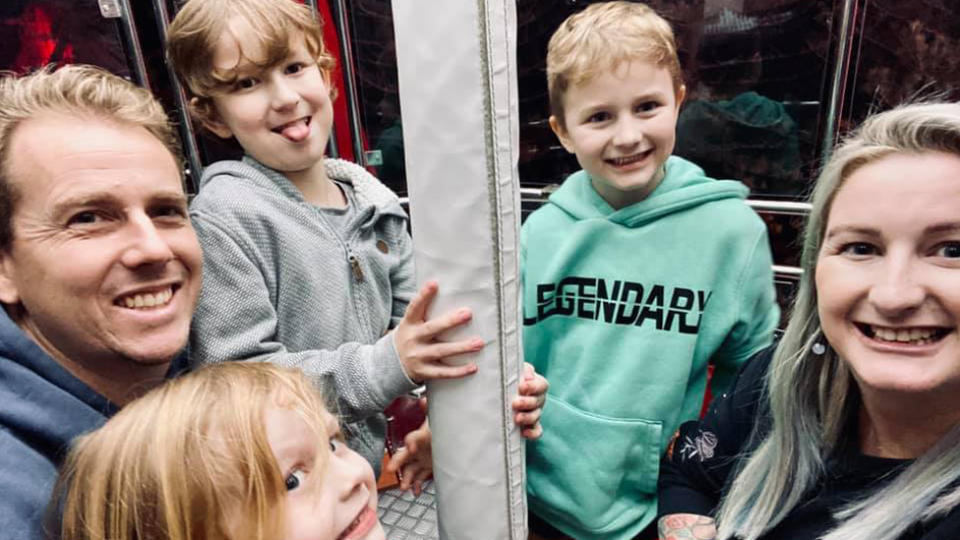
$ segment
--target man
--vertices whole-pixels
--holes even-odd
[[[187,215],[187,201],[182,186],[178,141],[163,111],[148,91],[96,68],[75,66],[0,80],[0,302],[4,308],[0,315],[0,538],[41,538],[44,515],[60,462],[71,439],[98,426],[118,408],[160,382],[179,365],[178,355],[185,345],[201,281],[201,252]]]

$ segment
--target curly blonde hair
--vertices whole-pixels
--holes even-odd
[[[325,79],[329,78],[336,64],[334,57],[326,48],[323,38],[322,21],[315,17],[310,8],[293,0],[189,0],[175,16],[169,27],[166,45],[167,58],[178,78],[190,94],[190,113],[201,122],[217,119],[211,95],[235,82],[235,75],[220,73],[212,63],[218,40],[229,28],[230,22],[238,17],[248,23],[266,54],[257,64],[266,67],[277,65],[289,55],[291,39],[302,36],[308,51],[315,59]]]

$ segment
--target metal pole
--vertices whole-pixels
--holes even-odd
[[[186,94],[169,62],[165,62],[169,78],[174,91],[174,96],[177,102],[177,115],[182,142],[188,162],[188,177],[192,180],[191,185],[187,186],[189,191],[195,192],[202,172],[202,165],[196,140],[196,135],[191,121]],[[153,0],[153,4],[161,39],[166,44],[167,32],[170,19],[165,0]]]
[[[335,121],[331,126],[330,134],[328,138],[327,157],[338,158],[340,157],[339,150],[336,139],[336,126]],[[320,17],[316,0],[305,0],[305,4],[312,10],[315,18],[319,20]]]
[[[346,14],[347,8],[345,0],[335,0],[333,13],[343,59],[342,67],[348,111],[348,118],[350,126],[351,138],[355,159],[360,165],[366,166],[366,162],[361,134],[362,126],[360,119],[359,102],[357,91],[356,76],[353,63],[352,39]]]
[[[119,5],[101,0],[100,5],[101,12],[105,17],[114,12],[115,8],[119,7],[119,15],[122,22],[122,26],[125,47],[131,54],[127,54],[128,60],[132,60],[134,74],[137,84],[145,88],[150,89],[149,78],[147,72],[142,49],[140,45],[139,39],[133,19],[131,7],[128,0],[120,0]]]
[[[838,136],[838,117],[843,100],[852,44],[852,21],[856,8],[856,0],[844,0],[843,9],[840,23],[839,40],[834,65],[834,70],[829,91],[827,112],[821,156],[822,163],[829,159]]]

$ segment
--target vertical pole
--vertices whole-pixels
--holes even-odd
[[[177,117],[182,141],[189,167],[189,177],[194,185],[188,186],[188,191],[195,192],[202,174],[202,167],[195,132],[191,121],[186,94],[169,62],[165,62],[173,90],[174,97],[177,103]],[[166,0],[153,0],[154,11],[161,38],[165,46],[167,38],[167,32],[171,18],[166,5]]]
[[[518,127],[515,0],[483,0],[431,3],[429,17],[423,16],[424,3],[394,0],[393,4],[406,165],[418,279],[437,278],[441,289],[432,311],[437,314],[458,306],[469,306],[475,315],[470,324],[449,336],[481,335],[487,345],[480,353],[453,361],[476,361],[479,371],[466,379],[428,382],[429,419],[434,438],[433,454],[441,540],[523,540],[527,536],[524,443],[514,423],[510,402],[516,394],[522,367],[518,238],[519,234],[520,194],[517,169]]]
[[[352,146],[356,162],[362,166],[366,166],[365,156],[361,133],[363,129],[359,111],[356,75],[353,63],[353,54],[351,34],[347,17],[347,9],[345,0],[336,0],[334,12],[334,22],[336,26],[343,58],[343,63],[342,67],[347,104]]]
[[[133,69],[137,84],[145,88],[150,89],[150,85],[143,54],[132,13],[131,7],[128,0],[119,0],[120,16],[122,23],[122,31],[128,58],[133,63]],[[104,9],[108,6],[101,5],[101,14],[108,10]]]
[[[839,127],[838,118],[843,101],[850,61],[853,38],[853,20],[856,10],[856,0],[844,0],[840,22],[838,43],[829,90],[825,123],[824,136],[822,143],[821,162],[825,163],[829,158],[839,135]]]

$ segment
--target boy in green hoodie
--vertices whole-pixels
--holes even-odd
[[[749,191],[740,182],[710,179],[699,167],[672,154],[679,108],[685,94],[673,35],[668,23],[645,5],[631,2],[596,3],[567,19],[553,35],[548,46],[547,71],[551,111],[550,124],[565,149],[575,154],[583,169],[571,175],[522,228],[525,358],[552,383],[548,406],[543,409],[543,439],[528,445],[528,489],[532,529],[540,538],[610,539],[655,538],[656,487],[660,457],[678,424],[697,416],[703,400],[709,362],[715,365],[713,392],[722,393],[741,363],[768,345],[779,318],[772,278],[772,262],[764,223],[743,201]],[[700,441],[700,451],[710,454],[717,441]]]

